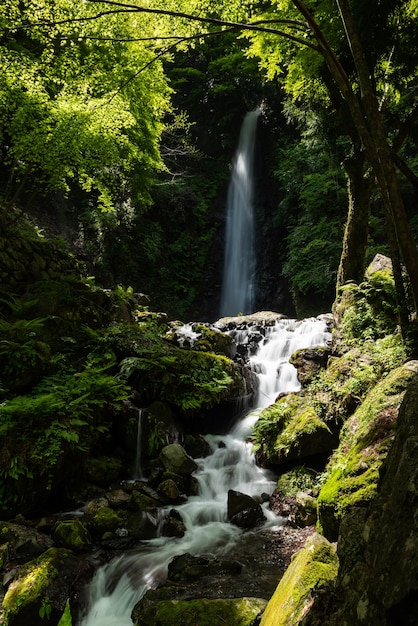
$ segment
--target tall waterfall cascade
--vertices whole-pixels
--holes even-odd
[[[259,378],[258,406],[237,423],[227,435],[209,435],[205,437],[213,453],[204,458],[196,459],[198,466],[195,476],[199,486],[199,495],[189,497],[186,503],[161,511],[162,516],[175,507],[187,528],[182,538],[162,537],[141,542],[141,546],[115,558],[97,571],[87,590],[87,609],[78,626],[132,626],[131,615],[132,609],[148,589],[157,587],[167,576],[168,566],[174,557],[187,553],[198,557],[209,553],[219,558],[226,555],[242,541],[245,533],[227,520],[227,505],[228,491],[232,489],[253,496],[273,492],[276,483],[270,473],[256,465],[251,444],[248,440],[261,409],[272,403],[281,391],[296,391],[300,388],[295,369],[288,361],[291,353],[299,348],[325,344],[330,339],[325,318],[319,317],[301,321],[283,319],[265,329],[265,337],[255,354],[251,358],[251,366]],[[262,529],[278,530],[283,520],[275,516],[266,502],[263,506],[266,520]],[[249,339],[244,331],[240,336],[243,343]]]
[[[255,273],[254,226],[253,204],[254,198],[254,152],[257,124],[260,112],[256,110],[247,114],[243,122],[240,135],[238,148],[235,155],[227,199],[224,271],[221,298],[221,317],[252,313],[254,304],[254,277]]]

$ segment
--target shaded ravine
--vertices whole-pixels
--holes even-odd
[[[295,368],[288,363],[289,357],[296,349],[316,345],[322,345],[330,338],[325,321],[319,317],[302,321],[280,320],[270,327],[265,327],[265,338],[251,359],[251,364],[260,381],[256,409],[251,411],[226,435],[209,435],[205,437],[213,453],[204,458],[196,459],[198,466],[195,477],[199,485],[199,495],[189,497],[186,503],[161,509],[161,519],[174,507],[178,511],[186,527],[185,535],[180,538],[159,537],[142,543],[141,547],[114,559],[98,570],[87,591],[88,596],[86,612],[78,626],[132,626],[131,613],[134,606],[147,590],[156,587],[166,578],[168,566],[174,557],[183,554],[200,555],[209,554],[219,557],[237,549],[245,533],[227,520],[227,505],[228,491],[232,489],[257,497],[264,493],[271,494],[275,486],[273,476],[256,465],[248,438],[262,408],[269,405],[281,391],[297,391],[299,387]],[[276,516],[263,504],[266,523],[257,530],[263,533],[280,525],[284,521]],[[245,342],[247,338],[245,332],[240,335],[240,341]]]

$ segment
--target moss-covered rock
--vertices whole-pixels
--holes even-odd
[[[195,332],[199,333],[201,337],[196,343],[205,342],[209,345],[209,349],[216,353],[224,355],[233,359],[236,354],[236,345],[232,338],[227,334],[219,331],[210,326],[201,323],[197,323],[194,328]]]
[[[162,464],[169,472],[183,476],[187,476],[194,472],[197,468],[197,464],[186,452],[180,444],[174,443],[164,447],[160,454],[159,458]]]
[[[95,531],[99,533],[112,532],[123,525],[123,521],[116,511],[115,511],[109,507],[103,507],[95,514],[93,518],[91,523]]]
[[[50,548],[38,558],[22,567],[18,575],[8,588],[5,594],[2,604],[3,617],[7,626],[42,626],[46,623],[57,624],[64,611],[72,578],[71,574],[75,575],[75,568],[70,551],[63,548]],[[66,571],[66,582],[60,581],[61,595],[53,588],[58,578],[62,577],[64,571]]]
[[[327,477],[318,497],[318,513],[320,526],[326,537],[333,541],[337,539],[341,517],[350,507],[364,505],[375,496],[380,467],[392,443],[398,410],[408,385],[418,370],[418,361],[411,361],[394,370],[371,390],[364,401],[354,414],[345,424],[342,431],[339,446],[328,464],[326,472]]]
[[[296,496],[296,494],[302,491],[310,491],[315,492],[317,488],[316,485],[318,478],[318,473],[307,467],[303,466],[297,466],[282,474],[279,478],[278,477],[276,490],[281,497],[290,496]]]
[[[256,448],[268,463],[280,466],[297,459],[303,463],[303,459],[330,452],[335,446],[337,441],[336,436],[329,427],[318,415],[313,405],[309,404],[304,397],[293,394],[279,399],[275,404],[263,410],[254,430],[254,437],[256,441]],[[257,443],[261,441],[261,446]]]
[[[331,353],[331,348],[324,346],[315,347],[300,349],[291,355],[289,362],[296,367],[298,379],[302,386],[305,386],[311,383],[320,370],[325,368],[329,357]]]
[[[409,626],[418,624],[418,561],[416,557],[418,550],[417,519],[418,467],[418,422],[417,417],[418,395],[418,376],[415,376],[407,390],[400,409],[395,431],[395,439],[381,469],[381,474],[376,496],[367,506],[351,508],[342,518],[338,547],[340,566],[334,594],[328,598],[325,606],[315,605],[306,622],[306,626]]]
[[[261,626],[297,626],[306,614],[312,602],[312,592],[317,590],[334,581],[338,570],[338,559],[335,547],[319,534],[315,534],[310,536],[302,549],[294,555],[290,564],[268,604],[261,619]]]
[[[175,600],[163,600],[147,606],[136,606],[133,613],[133,621],[136,626],[176,626],[180,625],[185,626],[223,626],[227,625],[234,626],[250,626],[266,606],[266,600],[257,598],[235,598],[231,599],[202,599],[185,601]]]
[[[181,493],[178,487],[175,482],[171,479],[166,479],[159,484],[157,488],[158,492],[165,498],[170,501],[176,502],[180,499]]]
[[[83,552],[89,550],[91,547],[91,538],[88,531],[82,521],[77,519],[71,520],[61,520],[54,527],[52,535],[57,546],[64,547],[72,550],[75,552]]]
[[[131,508],[135,511],[143,511],[147,510],[152,509],[159,505],[160,503],[154,499],[136,490],[133,490],[131,496]]]
[[[297,525],[302,527],[307,526],[314,525],[317,520],[317,499],[310,495],[304,492],[298,492],[295,497],[295,521]]]
[[[10,522],[0,522],[0,569],[12,554],[14,558],[18,558],[20,563],[28,561],[44,552],[53,545],[52,539],[46,535],[29,526]]]

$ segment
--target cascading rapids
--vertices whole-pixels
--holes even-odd
[[[206,437],[213,453],[207,457],[197,459],[198,467],[195,476],[199,484],[199,495],[189,497],[186,503],[175,507],[185,523],[186,531],[182,538],[161,537],[142,543],[141,547],[114,559],[108,564],[98,570],[88,589],[88,604],[86,613],[78,626],[132,626],[131,613],[134,606],[147,590],[155,587],[166,578],[168,565],[174,557],[183,554],[200,555],[210,553],[219,557],[231,550],[242,538],[242,530],[227,521],[227,496],[229,488],[254,496],[273,492],[275,484],[270,474],[256,465],[248,438],[257,419],[259,410],[272,402],[280,391],[299,390],[299,384],[296,377],[296,370],[287,362],[291,353],[299,348],[325,344],[330,338],[325,318],[313,318],[300,322],[293,320],[281,320],[266,329],[266,336],[256,353],[251,358],[252,365],[260,378],[258,409],[252,411],[226,435],[210,435]],[[280,524],[280,520],[264,504],[264,510],[267,520],[263,528]],[[245,333],[241,336],[245,342]]]

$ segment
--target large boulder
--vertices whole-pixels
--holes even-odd
[[[3,599],[0,611],[0,623],[4,623],[10,626],[42,626],[46,623],[57,624],[65,609],[67,600],[71,592],[71,586],[74,582],[80,567],[79,561],[73,556],[71,552],[63,548],[50,548],[43,554],[20,568],[14,580],[8,587]]]
[[[227,508],[228,518],[232,524],[236,525],[242,528],[250,528],[260,524],[266,519],[260,505],[252,496],[233,490],[229,490]]]
[[[169,471],[182,476],[187,476],[193,473],[198,467],[195,461],[189,456],[181,445],[176,443],[174,443],[166,446],[161,450],[159,459],[165,468]]]
[[[312,603],[312,595],[335,579],[338,571],[338,560],[335,547],[322,536],[316,533],[307,539],[304,547],[294,555],[290,564],[268,604],[261,620],[261,626],[294,626],[301,624]]]
[[[232,598],[230,599],[198,599],[185,601],[177,600],[163,600],[135,610],[133,614],[133,621],[136,626],[156,626],[156,624],[164,624],[164,626],[196,626],[223,626],[227,624],[231,626],[251,626],[266,606],[266,600],[258,598]]]
[[[293,353],[289,361],[297,370],[297,377],[302,386],[308,385],[314,378],[318,374],[320,370],[326,368],[329,356],[331,355],[331,348],[324,346],[317,346],[308,348],[300,349]]]
[[[331,458],[326,470],[326,480],[321,489],[318,499],[318,514],[320,526],[326,537],[332,541],[337,540],[341,518],[351,507],[367,505],[375,496],[379,477],[379,471],[392,443],[399,407],[407,387],[418,371],[418,361],[410,361],[394,370],[371,390],[361,405],[350,419],[346,421],[342,430],[339,446]]]
[[[35,529],[25,525],[9,522],[0,522],[0,569],[11,554],[22,563],[40,555],[53,545],[52,539],[45,534]]]
[[[237,575],[241,573],[242,569],[241,563],[234,561],[219,560],[215,558],[197,557],[186,553],[176,557],[170,562],[168,569],[168,577],[169,581],[181,581],[190,580],[207,576],[220,576],[224,574]]]
[[[62,520],[58,522],[53,529],[52,535],[55,543],[58,546],[71,549],[75,552],[83,552],[91,549],[92,543],[90,535],[86,527],[80,519],[70,519],[68,520]]]
[[[418,462],[418,422],[417,417],[418,395],[418,377],[415,376],[408,389],[402,404],[397,422],[395,439],[382,468],[377,495],[368,507],[354,507],[342,519],[338,545],[340,569],[333,601],[328,602],[325,612],[319,607],[315,607],[305,626],[364,626],[410,626],[418,624],[418,545],[417,522]]]
[[[330,453],[336,446],[338,439],[337,435],[318,414],[315,407],[311,404],[307,403],[304,397],[295,394],[291,394],[281,398],[274,404],[264,409],[255,427],[256,436],[260,438],[262,443],[257,454],[261,462],[265,462],[278,466],[288,466],[290,461],[302,462],[306,459]]]

